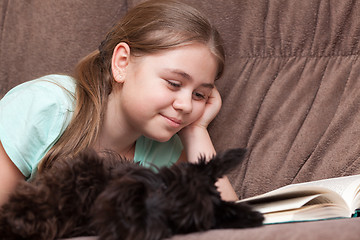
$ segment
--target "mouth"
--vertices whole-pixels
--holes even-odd
[[[168,117],[164,115],[160,114],[160,115],[166,119],[170,126],[175,127],[173,128],[177,128],[181,126],[182,125],[182,121],[176,118],[170,117]]]

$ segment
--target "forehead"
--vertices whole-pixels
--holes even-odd
[[[168,68],[164,69],[164,74],[168,74],[177,76],[177,77],[187,81],[194,81],[193,77],[189,74],[179,69],[171,69]],[[201,86],[212,89],[213,88],[215,87],[213,83],[202,83]]]
[[[189,79],[211,82],[212,83],[215,79],[217,74],[218,68],[218,60],[213,53],[212,53],[207,45],[199,43],[192,43],[184,46],[176,47],[153,54],[149,54],[138,58],[139,61],[155,70],[172,73],[183,77]]]

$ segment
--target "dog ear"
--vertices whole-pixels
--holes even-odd
[[[255,211],[248,205],[244,203],[238,203],[223,201],[219,205],[215,207],[215,224],[214,229],[235,228],[244,228],[261,226],[263,222],[264,218],[260,212]]]
[[[240,148],[236,148],[234,149],[230,149],[222,153],[220,153],[216,155],[209,161],[205,164],[205,159],[203,156],[199,158],[199,164],[204,171],[206,171],[206,174],[213,177],[216,180],[221,177],[228,173],[240,164],[244,157],[246,153],[246,149]]]
[[[166,217],[161,209],[164,203],[164,200],[157,199],[148,185],[143,179],[139,180],[133,177],[126,176],[122,178],[114,180],[97,199],[94,206],[93,225],[98,231],[100,239],[132,239],[136,240],[149,239],[159,239],[170,236],[170,232],[166,226]]]
[[[175,233],[185,233],[206,230],[214,226],[214,207],[220,205],[221,197],[214,184],[218,179],[238,165],[241,161],[246,151],[243,149],[233,149],[212,158],[208,163],[204,157],[199,158],[198,163],[183,163],[175,165],[169,168],[164,167],[160,169],[158,174],[167,187],[165,191],[166,201],[169,208],[169,216],[170,226]]]

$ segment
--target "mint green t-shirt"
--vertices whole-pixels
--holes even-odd
[[[21,84],[9,91],[0,101],[0,140],[6,152],[10,158],[27,179],[33,178],[36,173],[39,163],[49,149],[53,146],[63,133],[68,125],[74,112],[75,102],[75,80],[69,76],[63,75],[49,75]],[[171,165],[179,159],[182,149],[182,145],[178,135],[174,135],[169,141],[161,143],[141,136],[136,142],[134,161],[148,167],[154,165],[158,167]]]

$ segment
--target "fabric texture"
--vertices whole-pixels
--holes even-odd
[[[170,166],[176,162],[179,158],[181,154],[183,147],[182,143],[178,135],[176,133],[169,141],[165,142],[158,142],[148,138],[141,136],[136,142],[134,161],[140,163],[140,165],[147,167],[157,167],[157,168],[165,166]]]
[[[0,99],[9,90],[22,82],[32,80],[48,74],[72,74],[75,64],[81,59],[91,52],[98,48],[106,33],[112,26],[126,11],[128,3],[124,0],[76,0],[72,1],[62,0],[52,0],[48,1],[38,0],[25,1],[21,0],[0,0]]]
[[[75,97],[75,80],[68,76],[64,75],[48,75],[22,84],[9,91],[0,102],[0,139],[6,152],[10,158],[27,179],[31,179],[35,174],[39,163],[46,153],[56,142],[59,139],[71,120],[74,111]],[[136,141],[134,161],[146,167],[155,167],[170,166],[178,160],[182,151],[182,144],[178,135],[174,135],[169,141],[160,143],[142,136]]]
[[[203,10],[218,29],[224,40],[227,55],[225,73],[216,83],[223,100],[223,106],[219,114],[208,128],[217,152],[236,147],[244,147],[249,150],[244,162],[228,176],[239,197],[243,198],[266,192],[288,184],[355,174],[360,174],[360,63],[359,59],[360,45],[360,1],[346,0],[301,0],[183,0]],[[69,1],[63,0],[33,1],[5,0],[0,2],[0,95],[21,82],[50,73],[70,73],[75,63],[98,46],[102,40],[106,31],[133,6],[143,0],[79,0]],[[358,239],[360,232],[358,218],[329,221],[272,225],[254,229],[220,230],[174,237],[174,239],[291,239]]]
[[[359,240],[359,232],[358,227],[360,223],[360,218],[355,218],[353,219],[344,219],[309,222],[303,222],[287,224],[266,225],[258,228],[244,229],[235,229],[213,230],[205,232],[181,235],[173,236],[171,240],[223,240],[236,240],[243,239],[266,240],[317,240],[332,239],[336,240],[340,239],[347,240]],[[65,240],[99,240],[94,236],[89,237],[69,238]]]
[[[74,101],[75,85],[72,79],[66,76],[56,75],[50,75],[31,81],[24,83],[13,89],[0,101],[0,140],[6,152],[10,158],[27,179],[31,179],[36,172],[39,161],[43,158],[46,153],[56,142],[65,130],[71,119],[74,109],[73,105]]]
[[[224,38],[227,55],[227,63],[224,76],[216,84],[223,98],[223,107],[209,129],[217,151],[235,147],[244,147],[248,149],[248,155],[239,168],[232,172],[230,179],[239,197],[245,198],[266,192],[288,184],[356,174],[360,174],[360,63],[359,59],[360,43],[360,1],[335,1],[310,0],[302,1],[280,0],[269,1],[257,0],[245,0],[213,1],[190,1],[203,9],[218,28]]]

